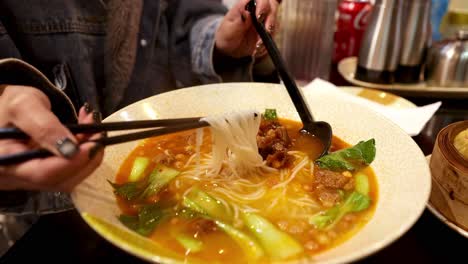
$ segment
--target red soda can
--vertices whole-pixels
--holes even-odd
[[[354,56],[358,56],[361,42],[363,36],[367,25],[372,6],[369,0],[343,0],[339,3],[338,10],[338,18],[336,24],[336,30],[334,36],[334,48],[333,63],[337,63],[344,58]]]

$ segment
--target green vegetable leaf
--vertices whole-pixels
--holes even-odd
[[[336,206],[332,208],[320,213],[315,215],[309,219],[309,223],[313,225],[318,229],[322,229],[331,224],[335,221],[340,213],[340,209],[339,206]]]
[[[265,109],[265,111],[263,115],[263,116],[265,120],[274,121],[272,120],[277,120],[278,118],[277,114],[276,109]]]
[[[356,145],[350,148],[344,149],[331,153],[320,158],[316,160],[317,165],[322,168],[331,170],[336,171],[340,171],[344,170],[353,171],[363,166],[368,165],[374,160],[376,154],[375,141],[374,139],[371,139],[367,141],[361,141]]]
[[[243,219],[245,224],[250,231],[257,239],[271,258],[274,260],[284,260],[289,259],[302,253],[304,250],[301,244],[298,242],[288,234],[280,230],[274,225],[266,219],[257,214],[249,213],[243,213]]]
[[[264,250],[258,242],[247,234],[241,231],[230,225],[218,220],[215,220],[215,224],[236,242],[242,249],[245,253],[248,259],[248,263],[256,263],[258,259],[262,258],[265,254]]]
[[[349,195],[343,203],[336,206],[313,216],[309,219],[309,223],[313,225],[319,229],[330,229],[340,221],[342,217],[349,213],[358,212],[362,211],[370,207],[371,201],[368,196],[358,192],[354,191]]]
[[[136,216],[120,215],[119,218],[122,224],[123,224],[129,228],[144,236],[148,236],[153,231],[155,227],[170,215],[170,210],[164,210],[157,204],[148,205],[144,206],[140,209],[139,214]]]
[[[116,184],[109,181],[108,181],[114,189],[114,193],[119,196],[127,200],[133,200],[139,197],[142,193],[144,188],[140,182],[130,182],[123,184]]]
[[[222,203],[218,200],[207,193],[197,188],[194,188],[185,196],[183,202],[185,206],[195,211],[206,215],[215,219],[232,222],[232,216],[226,205]]]
[[[178,242],[187,250],[194,253],[201,251],[203,248],[203,242],[199,240],[184,234],[178,233],[179,234],[175,234],[175,237]]]
[[[142,194],[142,198],[146,198],[153,195],[158,193],[164,187],[173,179],[178,175],[181,174],[179,173],[181,172],[161,164],[159,164],[153,171],[148,178],[148,185]]]
[[[360,193],[364,195],[368,195],[370,191],[369,181],[367,175],[361,172],[357,172],[354,177],[355,181],[355,190]]]
[[[179,210],[178,210],[176,214],[178,216],[185,219],[193,219],[199,217],[199,213],[190,209],[191,208],[183,208]]]
[[[370,198],[368,196],[355,191],[351,193],[344,203],[341,209],[343,211],[347,213],[355,212],[359,212],[364,210],[368,208],[370,206],[371,202]]]
[[[243,249],[250,263],[255,263],[265,255],[264,250],[255,239],[225,222],[222,221],[218,218],[227,219],[231,223],[233,220],[231,215],[227,213],[226,209],[220,201],[206,193],[200,190],[195,188],[185,196],[184,195],[182,204],[186,207],[188,211],[207,219],[213,220],[217,227],[224,231],[229,236]]]
[[[129,229],[134,230],[136,231],[138,228],[140,224],[139,225],[139,220],[138,216],[132,216],[121,214],[118,218],[122,224],[128,227]]]
[[[158,193],[160,191],[173,179],[181,173],[176,170],[161,164],[159,164],[148,177],[139,181],[135,182],[130,182],[123,184],[116,184],[108,181],[114,189],[114,193],[119,196],[127,200],[131,201],[133,200],[144,199]]]
[[[141,180],[144,172],[150,163],[150,159],[146,157],[136,157],[133,164],[129,178],[128,178],[130,182],[135,182]]]

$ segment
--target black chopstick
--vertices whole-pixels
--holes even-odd
[[[286,65],[284,61],[281,56],[280,52],[271,36],[266,30],[263,24],[257,19],[256,12],[256,0],[250,0],[246,5],[245,9],[250,12],[251,19],[253,25],[260,37],[272,61],[286,88],[302,121],[313,121],[314,119],[308,106],[300,92],[294,79],[287,69]]]
[[[199,117],[195,118],[188,118],[170,119],[148,120],[133,121],[113,122],[109,122],[97,124],[70,124],[65,126],[74,134],[83,133],[90,134],[107,131],[127,130],[134,129],[141,129],[175,125],[184,124],[192,124],[198,123],[203,124]],[[19,129],[12,127],[5,128],[0,128],[0,139],[27,139],[30,137],[28,135]]]
[[[157,129],[146,130],[134,133],[120,135],[109,137],[105,137],[95,140],[87,141],[80,143],[83,144],[89,142],[94,142],[103,146],[108,146],[142,139],[166,134],[178,132],[185,130],[193,129],[208,126],[208,122],[187,122],[189,123],[178,124],[167,127],[161,127]],[[0,166],[14,165],[23,162],[34,159],[40,158],[44,158],[49,157],[55,155],[48,150],[42,149],[36,149],[15,154],[0,156]]]

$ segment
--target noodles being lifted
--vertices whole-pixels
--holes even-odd
[[[240,112],[235,112],[228,114],[204,118],[211,126],[212,140],[212,158],[211,163],[212,169],[208,174],[217,175],[225,162],[230,170],[237,176],[248,175],[255,173],[261,173],[260,169],[271,170],[271,168],[266,166],[264,161],[259,153],[256,138],[261,122],[261,113],[253,111],[244,111]]]
[[[134,150],[121,167],[113,187],[123,212],[119,219],[124,225],[182,255],[189,261],[230,263],[269,262],[299,259],[327,249],[342,241],[370,218],[377,196],[377,189],[373,173],[368,166],[375,156],[375,145],[373,140],[362,142],[351,148],[334,136],[330,155],[315,159],[322,150],[320,141],[316,138],[299,133],[302,124],[290,120],[278,119],[274,110],[267,110],[263,114],[253,111],[243,111],[202,119],[210,123],[210,128],[187,131],[146,140]]]

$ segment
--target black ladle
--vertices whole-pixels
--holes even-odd
[[[250,12],[253,24],[256,30],[263,42],[289,94],[299,115],[303,125],[301,132],[316,136],[322,143],[324,148],[319,157],[325,155],[330,147],[332,138],[332,128],[327,122],[321,121],[315,121],[309,108],[304,99],[302,92],[298,87],[286,68],[285,64],[276,45],[271,37],[267,32],[263,24],[258,21],[256,15],[256,0],[251,0],[246,6],[246,10]]]

